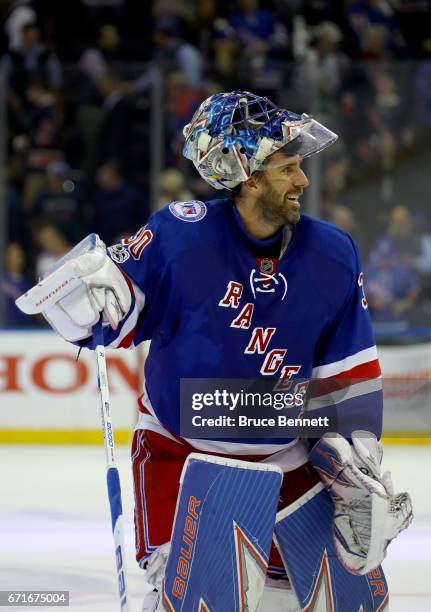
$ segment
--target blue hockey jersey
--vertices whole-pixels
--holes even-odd
[[[379,365],[364,290],[358,250],[350,236],[331,224],[303,215],[291,234],[287,227],[268,240],[258,240],[248,235],[232,198],[208,201],[174,202],[152,215],[147,225],[131,237],[109,248],[110,256],[124,273],[134,296],[131,309],[116,331],[105,327],[105,342],[110,347],[129,347],[151,338],[151,345],[145,367],[145,391],[141,406],[167,435],[179,435],[180,380],[186,378],[222,378],[255,379],[263,376],[329,379],[346,377],[354,383],[341,400],[346,410],[363,412],[367,427],[379,435],[381,426],[382,400]],[[217,450],[235,453],[256,444],[256,454],[270,453],[283,448],[291,439],[255,439],[219,442]],[[281,242],[281,256],[265,257]],[[214,444],[201,442],[200,450],[215,450]],[[316,406],[327,401],[324,397],[314,399]]]

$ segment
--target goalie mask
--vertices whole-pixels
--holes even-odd
[[[202,103],[189,124],[184,127],[185,142],[183,152],[184,156],[192,161],[202,178],[216,189],[230,189],[247,180],[253,172],[263,169],[265,160],[271,154],[291,143],[287,154],[298,155],[302,158],[309,157],[334,143],[338,136],[311,117],[305,114],[299,115],[278,107],[268,99],[248,92],[235,91],[228,93],[221,93],[213,95]]]

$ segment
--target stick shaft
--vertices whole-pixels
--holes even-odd
[[[110,401],[105,352],[102,323],[98,322],[93,328],[93,341],[97,358],[99,385],[101,405],[101,411],[107,472],[107,485],[111,516],[112,530],[114,539],[116,563],[121,612],[129,612],[129,598],[126,574],[125,557],[125,547],[123,523],[121,492],[119,475],[115,460],[115,450],[114,435],[110,411]]]
[[[110,398],[107,373],[105,348],[103,344],[103,332],[97,332],[93,327],[93,337],[96,344],[95,350],[97,358],[99,387],[101,406],[101,414],[104,437],[104,443],[107,469],[116,466],[115,457],[115,448],[113,430],[110,408]],[[100,325],[99,322],[96,327]]]

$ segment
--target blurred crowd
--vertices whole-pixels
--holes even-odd
[[[67,3],[56,0],[0,0],[3,29],[0,33],[1,73],[6,82],[0,108],[7,111],[6,154],[8,240],[3,288],[8,299],[6,325],[35,323],[21,318],[12,301],[46,271],[79,240],[95,229],[106,243],[112,243],[144,224],[151,211],[170,201],[215,196],[181,156],[182,130],[204,97],[221,90],[248,89],[268,96],[291,111],[311,113],[340,135],[340,141],[316,164],[305,167],[318,189],[319,214],[352,234],[362,249],[368,299],[378,332],[390,333],[427,325],[431,311],[431,225],[426,184],[431,152],[431,0],[151,0],[76,0]],[[161,164],[154,189],[154,160],[157,156]]]

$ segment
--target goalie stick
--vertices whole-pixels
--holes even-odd
[[[99,388],[100,392],[102,424],[103,428],[106,460],[108,497],[110,505],[112,528],[115,546],[115,556],[121,607],[121,612],[130,612],[125,563],[125,549],[122,516],[121,490],[118,470],[115,461],[115,455],[114,436],[110,412],[110,403],[105,354],[104,338],[101,319],[92,329],[93,339],[93,346],[97,359]],[[95,233],[89,235],[58,261],[49,274],[35,286],[16,300],[16,304],[21,311],[27,314],[35,314],[43,312],[75,289],[83,282],[81,278],[82,272],[74,259],[97,248],[99,239]]]
[[[104,340],[101,320],[93,328],[93,345],[97,357],[98,377],[101,405],[101,411],[107,472],[107,485],[115,549],[115,556],[121,612],[130,612],[125,560],[125,547],[123,523],[121,493],[119,474],[116,466],[115,455],[114,435],[110,412],[110,400],[106,364]]]

